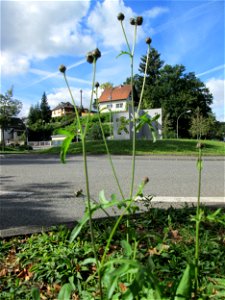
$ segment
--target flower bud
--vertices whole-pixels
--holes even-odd
[[[60,65],[59,67],[59,71],[62,73],[65,73],[66,71],[66,67],[64,65]]]
[[[143,22],[143,17],[142,16],[138,16],[136,19],[136,24],[139,26],[141,26]]]
[[[98,81],[97,83],[96,81],[95,86],[97,88],[100,86]]]
[[[117,18],[119,21],[123,21],[125,17],[123,13],[119,13],[117,17]]]
[[[101,53],[99,49],[97,47],[96,49],[92,51],[92,54],[93,56],[96,60],[101,57]]]
[[[146,44],[150,45],[152,41],[150,37],[147,37],[146,40]]]
[[[130,18],[130,23],[131,25],[135,25],[136,24],[136,20],[134,18]]]
[[[93,63],[94,58],[92,52],[88,52],[86,56],[87,63],[88,61],[90,64]]]

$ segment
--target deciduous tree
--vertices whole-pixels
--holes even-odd
[[[18,115],[22,108],[22,102],[18,100],[13,98],[13,88],[11,88],[3,95],[4,94],[0,94],[0,124],[2,135],[2,144],[4,147],[5,143],[5,138],[4,133],[10,126],[11,120],[14,116]]]

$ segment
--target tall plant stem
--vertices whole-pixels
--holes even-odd
[[[75,112],[77,119],[79,128],[81,133],[82,149],[84,167],[84,171],[86,186],[87,202],[89,217],[89,224],[91,239],[92,247],[96,262],[96,265],[98,274],[98,278],[100,294],[101,299],[103,299],[102,285],[101,282],[101,276],[96,247],[94,234],[91,210],[91,200],[90,193],[89,180],[87,163],[86,146],[86,141],[85,141],[90,115],[90,110],[89,112],[87,120],[84,131],[83,131],[78,112],[77,108],[75,104],[74,98],[71,90],[65,73],[64,74],[65,81],[67,86],[74,106]],[[94,85],[95,81],[96,67],[96,62],[94,59],[93,66],[93,70],[92,91],[91,96],[90,107],[91,107],[93,100]]]
[[[201,144],[199,148],[197,167],[198,165],[198,195],[196,213],[196,228],[195,255],[195,292],[197,295],[198,287],[198,283],[199,265],[199,240],[200,224],[201,220],[200,207],[201,189],[201,182],[202,164],[202,153]]]
[[[113,237],[121,221],[124,216],[128,211],[132,203],[132,200],[130,200],[129,203],[122,213],[118,218],[113,228],[107,241],[107,243],[105,247],[105,248],[101,261],[101,269],[104,265],[105,259],[106,257],[107,252],[108,254],[109,247],[111,243]]]
[[[134,186],[135,168],[135,164],[136,146],[136,120],[135,115],[134,98],[133,79],[134,74],[133,67],[134,56],[136,40],[137,30],[137,25],[135,25],[134,36],[133,46],[130,60],[131,58],[131,94],[132,102],[131,100],[132,116],[133,114],[132,121],[132,144],[132,168],[130,194],[130,199],[132,199],[133,195]]]
[[[124,201],[125,197],[123,191],[119,182],[118,176],[117,176],[116,172],[112,159],[108,146],[107,141],[106,139],[104,130],[102,124],[100,116],[99,108],[98,106],[97,111],[98,119],[100,127],[102,134],[103,140],[106,150],[110,165],[112,169],[113,175],[115,179],[119,190],[122,198]],[[98,98],[97,91],[96,92],[96,96],[98,100]]]
[[[148,47],[146,62],[144,76],[142,86],[140,97],[140,98],[137,111],[137,115],[138,115],[140,110],[143,99],[144,90],[146,79],[147,74],[147,70],[149,62],[150,46],[149,44]]]

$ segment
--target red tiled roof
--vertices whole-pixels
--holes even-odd
[[[99,99],[99,102],[109,102],[113,101],[124,100],[128,98],[131,92],[131,85],[122,85],[120,86],[119,86],[111,88],[106,88],[101,95]]]

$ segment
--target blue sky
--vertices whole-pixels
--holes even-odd
[[[51,109],[61,101],[70,101],[69,95],[62,77],[58,72],[58,65],[63,64],[69,68],[68,73],[69,79],[77,104],[80,102],[80,90],[82,89],[84,106],[89,107],[92,73],[92,65],[88,64],[85,59],[86,53],[98,47],[102,53],[102,57],[98,60],[96,80],[101,84],[108,81],[116,85],[123,83],[130,74],[128,57],[124,56],[116,58],[121,50],[127,50],[121,28],[117,18],[118,12],[123,12],[125,16],[125,26],[130,44],[133,37],[133,27],[129,23],[130,18],[141,14],[144,19],[143,27],[138,27],[138,32],[134,68],[137,73],[141,56],[146,54],[145,38],[150,35],[152,39],[152,46],[158,50],[165,63],[173,65],[178,64],[183,64],[188,72],[193,72],[207,85],[214,97],[212,109],[218,120],[224,121],[224,71],[225,67],[224,54],[224,0],[191,0],[187,1],[183,0],[176,1],[172,0],[157,1],[151,0],[136,0],[72,1],[1,1],[1,93],[5,92],[13,85],[15,98],[23,101],[23,109],[20,116],[27,116],[30,106],[40,102],[42,94],[46,92]]]

